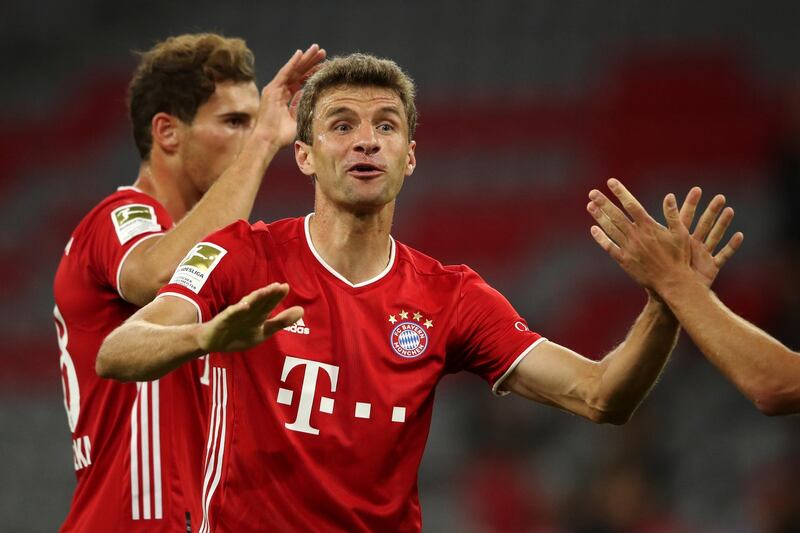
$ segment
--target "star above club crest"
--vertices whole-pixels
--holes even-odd
[[[395,324],[397,321],[397,317],[396,319],[395,315],[390,315],[388,320],[391,324]]]
[[[418,322],[421,321],[422,317],[421,313],[417,312],[416,311],[413,315],[413,319]]]
[[[401,310],[401,311],[399,314],[400,318],[403,319],[407,319],[408,317],[408,312]]]
[[[426,319],[424,322],[424,326],[429,329],[429,328],[433,327],[433,323],[432,320]]]

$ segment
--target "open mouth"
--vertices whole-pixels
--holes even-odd
[[[374,164],[361,162],[351,165],[348,169],[347,173],[361,179],[365,179],[377,177],[384,173],[384,169]]]

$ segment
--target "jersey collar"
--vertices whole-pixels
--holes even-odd
[[[310,220],[314,213],[310,213],[305,217],[304,224],[304,230],[307,243],[309,248],[313,255],[322,266],[339,280],[353,288],[360,288],[374,283],[385,277],[391,270],[395,262],[396,252],[396,243],[390,234],[390,257],[386,268],[376,276],[368,280],[355,284],[352,283],[339,273],[322,258],[315,248],[310,235]]]

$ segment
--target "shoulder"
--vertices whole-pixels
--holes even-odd
[[[476,272],[466,265],[446,265],[435,259],[411,247],[396,241],[398,259],[398,263],[405,264],[407,268],[412,269],[417,276],[438,278],[442,280],[448,279],[460,283],[476,278],[481,279]]]
[[[203,245],[210,245],[222,254],[234,253],[239,256],[262,255],[264,251],[275,245],[290,239],[298,233],[302,235],[302,219],[288,219],[270,223],[259,221],[252,224],[245,220],[240,219],[223,228],[208,235],[196,247]]]
[[[114,229],[122,245],[135,236],[144,232],[164,230],[172,226],[172,221],[163,206],[156,199],[137,189],[130,187],[121,187],[115,192],[107,196],[102,200],[85,216],[74,232],[87,231],[95,232],[97,226],[105,226]]]
[[[405,244],[395,241],[397,249],[398,262],[406,263],[420,275],[447,276],[461,277],[469,273],[477,275],[471,268],[466,265],[446,265],[428,255]]]

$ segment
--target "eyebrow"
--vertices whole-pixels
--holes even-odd
[[[225,119],[230,118],[251,119],[253,115],[250,113],[243,111],[231,111],[225,112],[219,114],[218,116]]]
[[[324,114],[322,118],[325,119],[340,115],[357,114],[352,108],[345,106],[339,106],[329,110]],[[384,106],[379,109],[377,113],[386,113],[395,115],[399,118],[402,118],[402,115],[399,110],[396,106]]]
[[[331,109],[326,112],[323,116],[324,119],[339,115],[351,114],[355,114],[355,111],[348,107],[344,106],[340,106]]]

